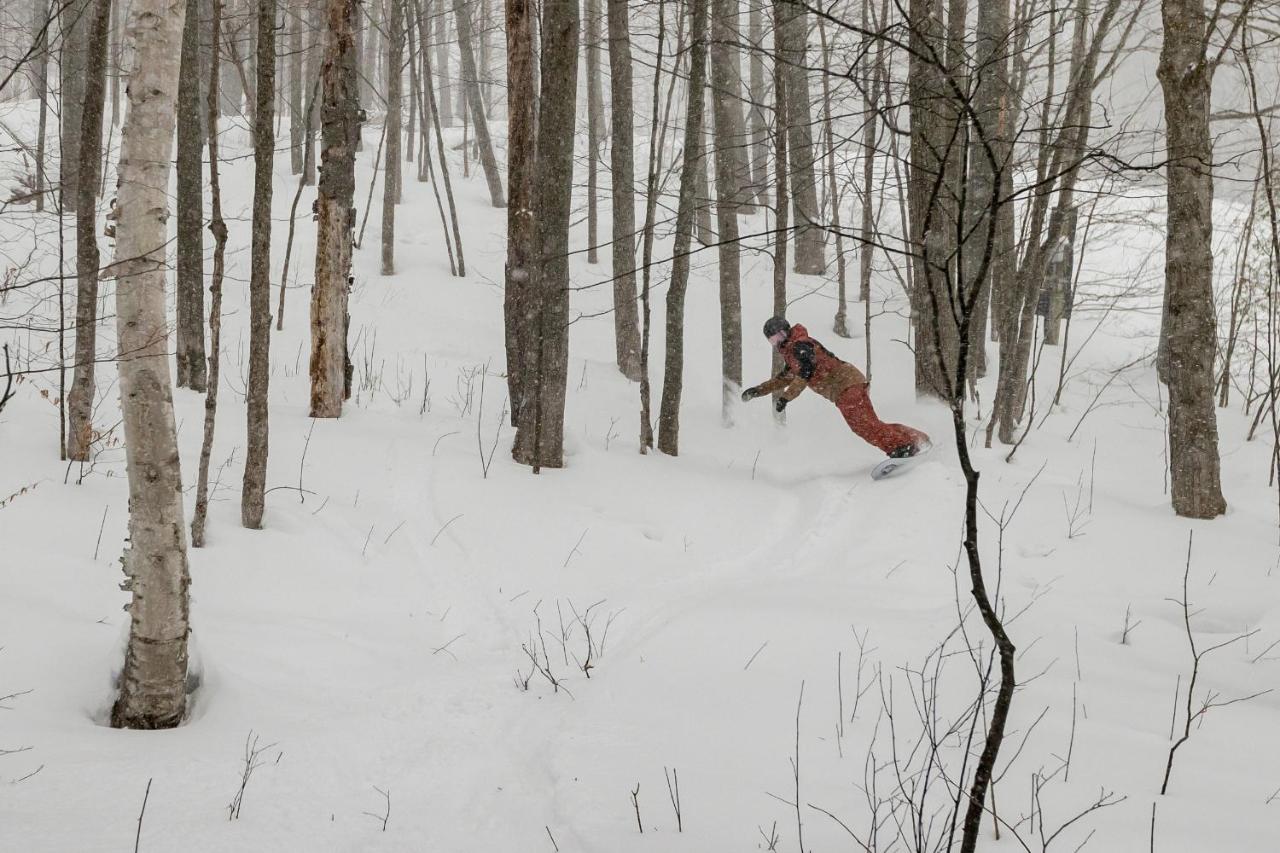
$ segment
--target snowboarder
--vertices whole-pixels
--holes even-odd
[[[776,377],[742,392],[743,402],[778,392],[775,409],[780,412],[808,386],[835,404],[854,433],[886,454],[890,460],[901,460],[917,456],[931,448],[931,442],[925,433],[901,424],[882,422],[875,412],[870,399],[868,380],[858,368],[838,358],[809,335],[803,325],[791,326],[783,317],[773,317],[764,324],[763,334],[784,361],[784,368]],[[886,459],[884,475],[898,465],[886,465]]]

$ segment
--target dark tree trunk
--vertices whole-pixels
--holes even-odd
[[[768,204],[769,132],[765,119],[766,83],[763,13],[764,0],[746,0],[750,3],[749,18],[749,42],[752,46],[749,57],[749,94],[750,106],[748,112],[752,174],[752,186],[756,200],[760,204]]]
[[[435,86],[437,105],[441,125],[448,128],[454,124],[452,92],[449,74],[449,36],[448,17],[445,12],[447,0],[435,0],[431,17],[435,20],[435,33],[436,57],[433,64],[437,82]]]
[[[474,35],[467,0],[454,0],[453,7],[459,41],[463,79],[461,83],[468,104],[483,167],[493,207],[501,208],[506,206],[500,173],[490,136],[474,55]]]
[[[210,284],[208,389],[205,399],[202,446],[198,466],[195,506],[191,528],[192,547],[204,547],[208,499],[208,477],[215,427],[219,386],[222,289],[227,229],[222,215],[218,147],[218,77],[212,74],[206,96],[205,111],[208,142],[209,175],[211,210],[209,229],[215,239]],[[212,19],[216,26],[221,14],[222,0],[212,0]],[[217,61],[220,51],[216,43],[211,43],[211,65]]]
[[[981,283],[970,339],[970,366],[974,377],[983,377],[987,372],[986,346],[989,307],[993,293],[1006,293],[1012,278],[1014,259],[1001,238],[1002,230],[1012,227],[1012,207],[995,203],[1002,193],[1012,147],[1009,120],[1009,0],[977,0],[977,28],[974,64],[983,71],[975,77],[974,110],[978,125],[971,139],[967,197],[970,208],[966,223],[976,237],[972,246],[966,246],[963,279],[967,288],[974,279],[982,263],[983,243],[990,239],[993,251],[986,276]]]
[[[601,138],[601,118],[603,110],[600,76],[601,72],[600,61],[600,0],[585,0],[585,38],[587,109],[587,163],[588,167],[587,196],[588,209],[587,218],[587,263],[598,264],[598,208],[599,196],[598,179]]]
[[[38,52],[32,65],[33,71],[33,83],[40,106],[38,122],[34,188],[36,211],[45,210],[45,197],[47,185],[46,170],[46,147],[49,87],[48,83],[50,10],[49,5],[45,0],[38,0],[34,7],[33,29],[40,34],[34,47]]]
[[[270,373],[269,353],[271,329],[270,296],[270,271],[272,183],[275,147],[274,119],[275,87],[275,44],[276,0],[257,0],[256,73],[253,137],[254,141],[254,188],[249,287],[250,317],[249,368],[246,396],[247,418],[247,449],[242,494],[242,525],[247,528],[260,530],[265,506],[265,490],[268,454],[268,396]]]
[[[675,232],[671,278],[666,301],[666,357],[664,365],[663,388],[660,405],[657,447],[663,453],[674,456],[679,452],[679,416],[683,382],[684,346],[684,310],[690,267],[690,251],[696,215],[699,163],[703,158],[706,60],[708,0],[690,0],[690,60],[683,156]]]
[[[204,299],[203,184],[199,61],[199,0],[186,0],[186,15],[181,52],[181,67],[178,92],[177,146],[176,261],[176,385],[199,391],[206,391]]]
[[[953,225],[946,216],[948,127],[946,121],[951,100],[942,63],[946,48],[941,0],[912,0],[911,7],[909,104],[911,123],[909,206],[911,231],[910,248],[915,269],[912,311],[915,340],[915,374],[917,394],[951,400],[950,378],[954,375],[958,337],[952,303],[951,282],[947,274],[951,256],[949,248]]]
[[[1214,308],[1212,239],[1213,153],[1209,122],[1210,95],[1216,64],[1206,57],[1206,15],[1202,0],[1161,0],[1164,35],[1158,71],[1164,98],[1168,159],[1167,197],[1166,290],[1164,325],[1168,403],[1169,454],[1173,507],[1178,516],[1210,519],[1227,511],[1221,488],[1216,414],[1213,403],[1213,364],[1217,339]]]
[[[608,22],[611,89],[611,118],[612,140],[610,148],[612,219],[612,265],[614,296],[613,300],[617,364],[622,374],[632,381],[640,380],[638,312],[635,261],[634,119],[632,63],[627,0],[608,0]]]
[[[775,106],[774,151],[775,189],[775,228],[773,240],[772,278],[773,288],[773,316],[784,317],[786,312],[787,258],[788,252],[788,227],[790,196],[788,177],[788,136],[785,118],[787,111],[786,102],[790,94],[784,46],[775,38],[773,57],[773,75]],[[771,0],[775,33],[782,29],[788,0]],[[782,364],[780,356],[775,352],[773,358],[773,372],[777,373]]]
[[[517,461],[532,465],[535,473],[544,467],[563,467],[563,413],[567,391],[569,298],[568,241],[572,201],[580,17],[578,0],[543,0],[540,90],[548,95],[541,100],[537,131],[537,162],[534,180],[534,215],[537,229],[536,264],[531,299],[537,300],[537,322],[535,364],[530,390],[533,398],[522,403],[514,453]]]
[[[96,349],[98,277],[100,263],[97,230],[96,190],[102,161],[101,147],[108,35],[111,0],[93,0],[83,23],[87,34],[84,97],[78,151],[83,160],[79,170],[78,195],[76,206],[77,288],[75,371],[67,403],[69,417],[66,453],[68,460],[88,461],[92,439],[92,419]]]
[[[788,131],[788,145],[795,238],[794,269],[798,274],[821,275],[825,270],[824,239],[818,202],[814,146],[812,136],[813,123],[809,86],[807,50],[808,14],[806,7],[796,0],[787,0],[783,7],[784,16],[775,37],[781,39],[781,47],[786,65],[787,87],[785,123]]]
[[[395,211],[400,195],[399,188],[402,159],[401,154],[402,130],[402,79],[404,40],[404,18],[401,0],[388,0],[387,27],[387,107],[385,131],[386,141],[384,156],[384,189],[381,225],[381,275],[388,276],[395,274]]]
[[[736,215],[745,208],[749,211],[750,170],[747,160],[747,141],[741,113],[740,66],[737,44],[740,39],[737,26],[738,0],[713,0],[710,55],[715,131],[714,141],[719,294],[721,329],[722,379],[722,424],[730,427],[742,384],[742,338],[739,229]]]
[[[715,126],[715,160],[717,171],[717,211],[722,204],[742,213],[752,213],[751,168],[748,160],[749,140],[745,128],[742,110],[741,59],[738,47],[741,37],[738,21],[740,11],[739,0],[713,0],[711,19],[710,72]],[[722,165],[726,173],[723,183],[718,173]],[[727,195],[721,196],[721,187],[727,191]],[[725,240],[722,230],[720,239]]]
[[[835,145],[835,132],[832,114],[832,101],[829,74],[822,74],[824,132],[827,138],[826,154],[827,164],[827,189],[830,202],[830,221],[836,236],[837,285],[838,289],[837,309],[833,322],[833,332],[841,337],[850,338],[847,320],[846,264],[840,214],[841,199],[836,172]],[[832,67],[831,51],[823,21],[819,19],[818,28],[824,68]],[[870,66],[865,53],[863,57],[864,80],[869,80],[871,75],[864,72]],[[874,127],[875,115],[871,111],[863,121]],[[868,150],[864,156],[871,156]],[[869,89],[871,84],[864,83]]]
[[[530,365],[536,340],[536,300],[532,292],[532,274],[536,259],[536,221],[533,216],[534,179],[536,159],[536,107],[534,79],[538,69],[532,37],[534,7],[531,0],[506,0],[508,147],[508,184],[510,195],[507,211],[508,237],[505,271],[504,320],[509,395],[512,425],[531,422],[523,410],[530,396]]]
[[[353,51],[353,27],[358,0],[327,0],[324,29],[324,53],[321,74],[322,95],[321,114],[322,151],[317,203],[317,239],[315,273],[311,307],[312,348],[310,362],[311,394],[311,417],[339,418],[346,391],[347,340],[347,305],[354,220],[355,168],[355,144],[359,134],[357,88]]]
[[[304,91],[310,92],[310,83],[304,82],[303,43],[303,6],[296,0],[290,0],[289,19],[289,98],[291,171],[295,176],[303,173],[305,159],[303,140],[305,129],[305,120]]]
[[[78,178],[81,162],[79,147],[81,136],[80,128],[85,96],[86,64],[89,34],[92,16],[89,11],[92,0],[71,0],[66,5],[62,5],[60,15],[61,42],[59,76],[61,123],[60,168],[60,193],[62,210],[75,211],[78,199]]]

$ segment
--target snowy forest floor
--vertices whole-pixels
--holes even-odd
[[[508,457],[502,319],[505,213],[489,208],[482,177],[452,164],[469,268],[466,279],[450,277],[431,187],[406,175],[393,278],[378,275],[378,200],[356,263],[351,335],[357,392],[339,421],[308,419],[309,278],[315,250],[309,191],[303,193],[283,332],[273,333],[268,511],[262,532],[240,528],[238,498],[244,439],[251,158],[243,129],[225,134],[224,209],[232,226],[209,547],[191,551],[194,698],[186,725],[164,733],[114,731],[103,724],[127,626],[118,560],[128,521],[123,455],[111,431],[90,467],[58,463],[57,373],[32,374],[0,419],[0,696],[0,751],[0,782],[0,848],[17,851],[128,850],[150,781],[140,850],[731,851],[798,851],[796,797],[807,851],[861,850],[840,822],[865,840],[873,822],[869,802],[922,784],[921,712],[942,732],[975,696],[988,643],[970,607],[960,548],[963,488],[946,409],[914,398],[904,301],[887,270],[876,275],[872,394],[881,416],[927,429],[938,449],[907,475],[872,483],[877,452],[851,435],[831,405],[809,393],[777,425],[766,402],[737,409],[733,429],[721,427],[715,251],[697,254],[688,298],[682,456],[638,455],[638,392],[614,366],[609,285],[574,291],[565,468],[535,477]],[[1159,853],[1272,852],[1280,835],[1280,693],[1209,711],[1178,753],[1168,796],[1160,797],[1177,688],[1185,693],[1191,660],[1180,604],[1189,533],[1195,532],[1188,589],[1200,648],[1256,631],[1203,661],[1195,702],[1252,696],[1280,680],[1280,554],[1266,438],[1247,443],[1239,405],[1219,412],[1227,517],[1201,524],[1176,518],[1168,506],[1162,397],[1151,362],[1156,313],[1107,309],[1118,282],[1158,277],[1163,261],[1153,227],[1118,224],[1088,250],[1062,405],[1047,409],[1058,380],[1058,349],[1040,359],[1034,425],[1010,463],[1007,447],[981,448],[985,421],[971,415],[973,452],[981,472],[982,554],[1010,619],[1020,681],[994,795],[1000,816],[1036,852],[1056,828],[1108,792],[1118,801],[1069,826],[1049,849],[1147,850],[1154,802]],[[767,378],[770,354],[757,332],[771,305],[769,257],[744,255],[743,309],[747,382]],[[862,364],[864,341],[833,336],[833,283],[793,276],[791,315],[838,354]],[[5,255],[56,271],[56,218],[25,209],[0,216]],[[189,520],[204,398],[180,389],[175,397]],[[284,154],[277,162],[272,274],[280,269],[295,183]],[[57,324],[53,284],[14,293],[0,313]],[[7,336],[32,370],[56,365],[56,334]],[[879,850],[908,849],[911,815],[880,806]],[[119,420],[114,366],[99,368],[99,429]],[[227,821],[252,737],[266,748],[245,790],[240,820]],[[661,390],[663,277],[655,290],[652,376]],[[608,250],[596,267],[572,258],[576,287],[608,279]],[[1007,825],[996,842],[987,819],[981,850],[1024,850]],[[682,833],[668,794],[664,767],[678,771]],[[963,752],[963,730],[940,745],[953,773]],[[954,795],[938,780],[924,797],[930,815]],[[373,148],[367,134],[358,172],[362,208]],[[532,673],[529,646],[562,685]],[[1159,223],[1159,189],[1142,206]],[[114,329],[110,286],[101,306]]]

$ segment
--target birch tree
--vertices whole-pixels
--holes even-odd
[[[117,728],[159,729],[177,726],[184,716],[186,692],[189,585],[178,448],[169,369],[165,285],[168,203],[184,0],[133,0],[126,28],[134,50],[134,66],[127,92],[128,107],[121,133],[119,210],[115,264],[120,385],[129,490],[129,545],[123,557],[126,586],[132,593],[129,639],[111,722]]]

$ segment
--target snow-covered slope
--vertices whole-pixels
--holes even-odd
[[[970,610],[960,545],[963,487],[947,410],[914,400],[904,307],[889,274],[877,281],[873,396],[881,415],[929,430],[939,449],[912,472],[877,484],[868,477],[878,453],[852,436],[828,402],[806,394],[777,426],[766,402],[738,409],[732,429],[721,427],[714,253],[698,254],[690,291],[681,457],[637,454],[637,391],[612,368],[612,318],[586,316],[572,326],[567,469],[534,475],[509,461],[501,316],[505,215],[488,207],[481,178],[455,179],[470,274],[450,277],[430,187],[407,179],[397,247],[399,275],[379,277],[375,249],[359,251],[352,314],[357,398],[338,422],[307,418],[308,287],[314,235],[304,218],[294,248],[302,284],[289,290],[284,332],[274,334],[267,529],[241,530],[237,503],[244,439],[249,161],[227,165],[225,202],[235,218],[208,548],[191,551],[195,691],[189,723],[168,733],[117,732],[102,725],[126,627],[118,563],[128,512],[121,452],[108,446],[88,474],[57,461],[56,374],[32,377],[0,418],[0,500],[0,536],[0,696],[0,749],[31,748],[0,760],[0,786],[0,850],[128,850],[150,779],[140,850],[732,851],[797,849],[797,784],[805,850],[859,850],[872,825],[871,806],[921,782],[921,701],[941,734],[976,694],[976,673],[991,645]],[[1204,659],[1196,688],[1223,701],[1270,689],[1280,676],[1280,560],[1265,441],[1244,442],[1248,424],[1234,408],[1220,414],[1227,517],[1189,524],[1167,508],[1161,392],[1148,365],[1111,373],[1152,347],[1151,318],[1095,310],[1077,314],[1070,352],[1090,340],[1070,370],[1062,405],[1045,414],[1059,374],[1057,350],[1044,350],[1034,428],[1009,463],[1006,448],[982,449],[981,421],[971,423],[983,505],[991,519],[981,528],[982,552],[1018,645],[1019,687],[995,791],[1002,841],[987,829],[982,850],[1030,849],[1107,791],[1124,800],[1086,816],[1053,840],[1051,849],[1147,850],[1153,802],[1160,853],[1276,850],[1280,839],[1280,695],[1211,710],[1178,753],[1169,794],[1159,798],[1178,686],[1185,692],[1191,663],[1180,605],[1189,533],[1195,532],[1189,587],[1200,648],[1250,630],[1258,633]],[[1132,230],[1090,256],[1086,277],[1100,295],[1127,269],[1160,270],[1151,235]],[[747,378],[765,379],[770,357],[756,330],[770,309],[769,261],[747,255],[744,309]],[[796,278],[791,315],[838,353],[860,363],[864,342],[830,335],[832,288]],[[203,398],[176,392],[185,482],[194,482]],[[879,850],[912,849],[911,814],[879,805]],[[294,184],[284,157],[277,166],[276,265],[280,264]],[[227,821],[252,736],[262,748],[237,821]],[[100,428],[117,420],[111,365],[101,369]],[[574,293],[575,315],[607,308],[607,286]],[[608,254],[597,268],[574,257],[575,285],[608,278]],[[967,728],[940,746],[955,773]],[[940,808],[955,794],[935,776],[927,807]],[[680,833],[663,769],[679,774]],[[1048,776],[1030,826],[1034,773]],[[661,380],[662,330],[655,329],[653,375]],[[377,244],[377,201],[365,244]],[[560,687],[530,666],[531,651]],[[14,340],[42,348],[49,336]]]

